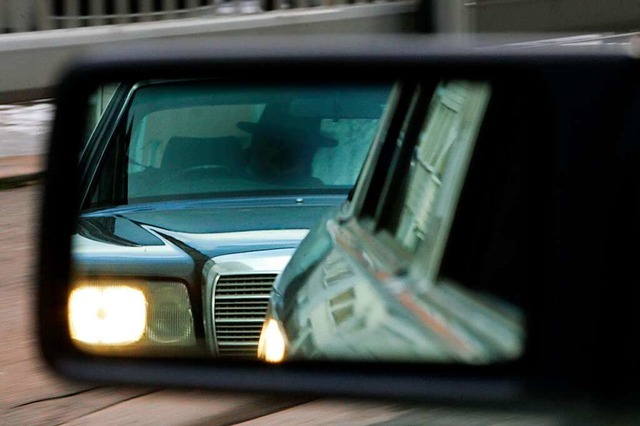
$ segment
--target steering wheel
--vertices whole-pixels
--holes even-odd
[[[203,178],[211,178],[228,177],[233,173],[229,167],[222,165],[197,165],[199,166],[194,166],[183,169],[171,174],[160,181],[159,186],[169,181],[191,179],[197,176],[201,176]]]

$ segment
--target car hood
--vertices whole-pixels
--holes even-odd
[[[78,223],[78,231],[74,238],[74,260],[81,269],[95,270],[105,268],[117,273],[118,265],[124,265],[130,273],[132,265],[153,263],[161,269],[168,268],[175,272],[177,265],[186,265],[185,260],[201,260],[238,253],[283,249],[294,249],[306,235],[310,226],[319,219],[324,212],[344,200],[344,195],[305,197],[272,197],[256,199],[239,199],[152,203],[98,210],[82,214]]]

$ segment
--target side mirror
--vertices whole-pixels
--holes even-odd
[[[39,334],[43,355],[58,373],[79,380],[250,391],[292,392],[423,399],[454,402],[506,402],[623,395],[634,388],[635,364],[631,345],[620,339],[614,348],[601,340],[631,335],[634,323],[620,308],[631,304],[626,284],[629,253],[621,249],[636,235],[633,195],[637,179],[628,160],[638,154],[634,138],[638,105],[637,61],[622,51],[596,52],[577,47],[538,51],[479,48],[446,40],[410,36],[384,39],[341,38],[293,43],[278,38],[247,44],[228,40],[215,46],[150,45],[97,53],[73,64],[60,83],[46,179],[40,243]],[[87,111],[106,87],[113,88],[99,117]],[[613,377],[627,379],[612,389]],[[350,192],[348,209],[340,208]]]

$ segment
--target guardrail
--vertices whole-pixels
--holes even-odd
[[[197,43],[214,43],[222,37],[244,36],[259,37],[269,35],[282,35],[294,37],[300,35],[345,34],[389,34],[415,31],[417,4],[415,0],[406,0],[371,4],[279,10],[263,13],[226,15],[213,18],[205,17],[112,25],[90,26],[79,28],[24,32],[0,35],[0,104],[46,98],[51,95],[51,90],[64,66],[75,56],[103,46],[116,46],[150,39],[170,41],[174,39],[187,40]]]
[[[330,6],[380,2],[379,0],[177,0],[0,0],[0,33],[8,33],[55,29],[156,21],[194,17],[258,13],[267,11],[305,8],[319,6]],[[382,2],[394,2],[399,0],[383,0]]]

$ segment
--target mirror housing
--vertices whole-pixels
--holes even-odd
[[[635,157],[633,116],[638,111],[637,60],[618,47],[598,52],[580,47],[554,47],[539,50],[489,47],[484,43],[408,36],[383,38],[333,38],[309,40],[227,40],[214,46],[146,44],[90,54],[69,67],[56,92],[56,114],[48,159],[40,234],[40,267],[38,277],[38,329],[42,352],[52,369],[69,378],[111,384],[133,383],[141,385],[195,387],[219,390],[253,391],[418,399],[454,403],[511,403],[591,396],[610,398],[627,397],[635,392],[635,347],[627,338],[633,334],[635,321],[627,316],[633,306],[633,291],[623,284],[632,270],[631,254],[623,250],[637,233],[629,192],[638,189],[631,159]],[[78,160],[84,139],[88,100],[98,87],[110,82],[214,78],[233,83],[312,84],[396,81],[409,88],[454,79],[507,81],[531,98],[530,112],[536,111],[548,138],[528,147],[528,207],[535,218],[526,224],[538,238],[525,250],[532,255],[527,264],[538,268],[515,271],[527,275],[526,342],[522,358],[485,365],[392,362],[351,362],[344,360],[308,360],[269,365],[257,360],[203,359],[174,355],[163,357],[111,357],[82,352],[70,339],[67,309],[70,286],[73,278],[72,235],[76,232],[80,207],[80,175]],[[348,214],[342,213],[344,223],[360,211],[372,210],[368,198],[360,193],[368,187],[385,184],[374,172],[356,187]],[[502,150],[494,148],[474,152],[471,162],[477,176],[482,176],[482,165]],[[466,209],[488,188],[469,184],[459,209]],[[460,267],[475,254],[462,251],[449,258],[449,268]],[[487,223],[505,221],[510,212],[484,212]],[[460,226],[452,237],[461,251],[469,237]],[[379,152],[376,157],[389,168],[396,159]],[[598,337],[616,340],[615,351],[599,342]],[[601,180],[603,174],[621,184],[610,187]],[[496,258],[474,259],[476,268]],[[398,276],[408,273],[399,266]],[[534,97],[539,88],[545,96]],[[599,197],[595,206],[592,193]],[[370,163],[368,168],[384,167]]]

